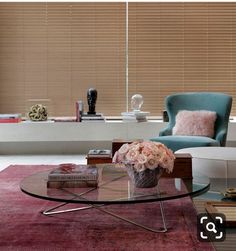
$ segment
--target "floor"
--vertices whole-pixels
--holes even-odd
[[[4,169],[10,165],[16,165],[14,164],[21,165],[30,165],[45,164],[52,165],[64,163],[87,164],[86,155],[0,155],[0,171]]]
[[[226,237],[224,241],[222,242],[214,242],[213,244],[216,250],[217,251],[235,251],[236,249],[236,228],[234,227],[232,228],[227,228],[226,231]],[[193,201],[195,205],[198,212],[199,213],[206,213],[205,208],[205,200],[199,200],[197,196]]]

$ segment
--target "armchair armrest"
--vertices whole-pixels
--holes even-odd
[[[226,142],[227,131],[225,129],[221,129],[223,130],[220,130],[217,134],[215,139],[220,143],[220,146],[225,146]]]
[[[172,127],[168,126],[166,127],[159,132],[159,136],[163,136],[172,135]]]

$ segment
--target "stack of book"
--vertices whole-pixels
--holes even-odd
[[[77,122],[76,117],[55,117],[54,116],[53,121],[58,122],[76,122],[76,120]]]
[[[125,122],[137,122],[135,114],[132,112],[123,112],[121,113],[122,117],[122,120]]]
[[[78,165],[70,163],[65,163],[67,164],[62,164],[57,168],[51,171],[48,176],[47,187],[50,188],[65,188],[84,187],[97,187],[98,185],[98,171],[96,165]]]
[[[112,155],[111,150],[101,149],[102,150],[96,149],[91,149],[93,150],[89,150],[88,154],[88,158],[99,158],[103,157],[104,158],[109,157],[109,159]]]
[[[84,121],[105,121],[105,118],[102,113],[90,114],[84,113],[85,114],[82,114],[81,119],[82,123]]]
[[[0,123],[17,123],[21,122],[22,118],[21,120],[21,114],[0,114]]]
[[[151,114],[149,113],[151,112],[136,111],[132,111],[134,112],[123,112],[121,113],[123,121],[126,122],[146,122],[147,120],[147,115]]]

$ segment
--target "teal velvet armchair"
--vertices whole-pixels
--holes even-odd
[[[196,92],[190,93],[179,93],[171,95],[166,97],[165,102],[167,113],[169,118],[169,122],[166,128],[159,132],[159,137],[155,137],[150,140],[154,141],[161,142],[174,151],[184,148],[192,147],[211,146],[225,146],[226,142],[228,127],[229,118],[232,104],[232,97],[228,95],[222,93],[206,92]],[[175,119],[178,112],[183,110],[194,111],[206,110],[216,112],[216,118],[214,130],[214,137],[198,136],[172,135],[173,128],[175,125],[176,121]]]

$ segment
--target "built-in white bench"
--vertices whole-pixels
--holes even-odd
[[[167,125],[161,120],[152,120],[145,122],[124,122],[121,120],[108,120],[105,122],[84,122],[80,123],[76,122],[30,122],[6,124],[0,124],[0,154],[5,154],[46,153],[50,154],[73,153],[77,154],[80,153],[86,154],[90,148],[106,148],[111,149],[112,141],[114,139],[149,139],[158,135],[160,130],[164,128]],[[236,146],[236,122],[232,120],[229,124],[229,128],[227,140],[227,146]]]

